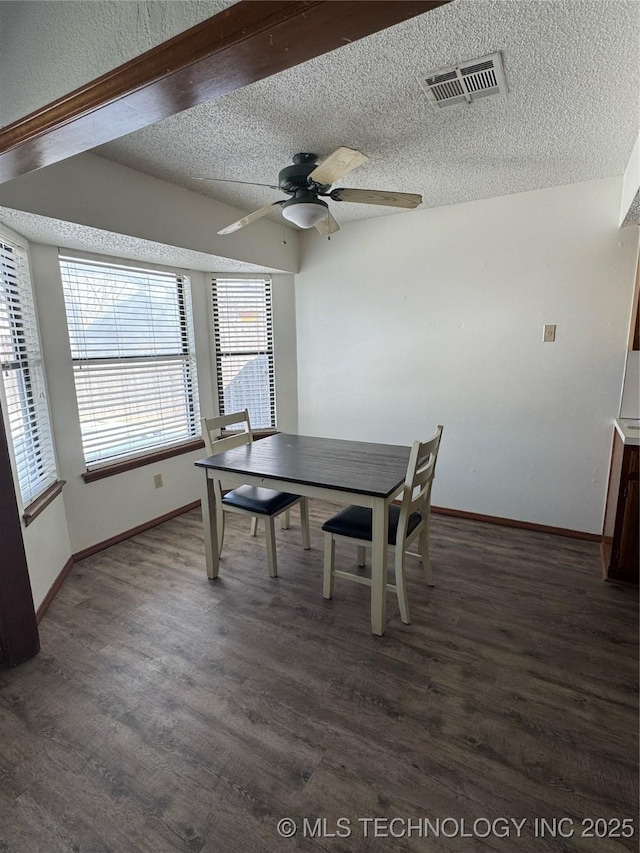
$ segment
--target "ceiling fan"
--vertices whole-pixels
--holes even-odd
[[[304,229],[315,227],[322,235],[329,235],[339,230],[339,226],[329,210],[328,204],[322,198],[328,198],[334,201],[390,206],[411,209],[422,203],[422,196],[418,194],[359,189],[337,188],[332,190],[331,186],[341,177],[365,162],[368,158],[360,152],[347,147],[340,147],[318,165],[316,154],[300,153],[293,156],[293,164],[279,171],[277,186],[257,184],[286,192],[291,198],[276,201],[245,216],[219,231],[220,236],[230,234],[265,216],[275,208],[280,207],[285,218]],[[235,183],[250,183],[239,181],[229,181]]]

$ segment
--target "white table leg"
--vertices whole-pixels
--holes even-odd
[[[383,636],[386,625],[386,585],[388,518],[388,510],[384,499],[374,499],[372,513],[372,548],[371,621],[372,633],[379,636]]]
[[[214,487],[214,481],[207,476],[207,472],[205,469],[205,487],[203,491],[202,502],[202,512],[204,536],[206,568],[208,578],[213,579],[217,577],[219,572],[219,552],[218,535],[216,517],[216,505]]]

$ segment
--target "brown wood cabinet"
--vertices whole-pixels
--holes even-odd
[[[639,525],[639,471],[640,447],[636,445],[625,445],[618,431],[614,430],[613,447],[602,541],[603,575],[605,580],[638,584],[640,556]]]

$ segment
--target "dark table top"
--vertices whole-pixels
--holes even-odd
[[[410,453],[410,447],[303,436],[280,433],[196,462],[198,467],[251,475],[381,497],[389,497],[404,480]]]

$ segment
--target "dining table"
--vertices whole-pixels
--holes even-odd
[[[404,483],[411,447],[283,433],[277,433],[198,461],[194,463],[206,474],[202,500],[206,569],[208,578],[215,579],[219,572],[219,536],[222,532],[217,530],[214,480],[219,480],[223,489],[231,489],[241,485],[254,485],[344,504],[366,507],[372,509],[371,626],[372,634],[383,636],[386,622],[387,564],[389,506],[401,491]]]

